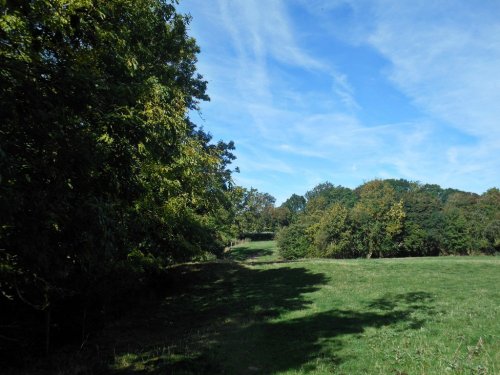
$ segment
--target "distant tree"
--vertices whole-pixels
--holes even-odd
[[[390,185],[394,190],[398,198],[402,198],[405,194],[413,192],[420,189],[420,184],[417,182],[412,182],[405,179],[385,179],[387,180],[383,180]]]
[[[483,194],[479,199],[477,206],[478,215],[483,219],[480,221],[484,223],[482,230],[485,241],[486,241],[484,250],[489,253],[500,251],[500,190],[497,188],[492,188]]]
[[[442,213],[443,205],[438,197],[420,188],[408,192],[403,195],[404,208],[406,215],[403,236],[405,238],[404,245],[404,249],[408,255],[418,256],[423,255],[438,255],[442,244],[443,215]]]
[[[473,239],[470,233],[470,228],[465,217],[459,209],[455,208],[449,208],[444,213],[443,244],[443,250],[444,254],[467,255],[473,250]]]
[[[286,201],[282,203],[280,207],[275,208],[274,217],[275,215],[277,226],[281,227],[290,225],[291,223],[296,222],[298,217],[303,213],[306,205],[306,201],[304,197],[296,194],[292,194]]]
[[[307,199],[306,207],[295,220],[293,230],[283,231],[289,243],[298,243],[306,256],[333,257],[351,257],[421,256],[425,255],[491,253],[498,251],[500,240],[500,190],[494,188],[489,190],[481,196],[451,188],[444,189],[437,185],[422,184],[402,179],[371,180],[353,191],[327,182],[320,184],[304,195]],[[293,236],[299,236],[295,242],[291,241]],[[305,251],[305,243],[309,244]]]
[[[488,223],[484,230],[484,234],[485,238],[488,242],[487,252],[491,253],[496,252],[500,252],[500,220],[496,219]]]
[[[267,193],[262,193],[254,188],[249,189],[241,188],[241,193],[240,200],[236,205],[236,213],[235,220],[239,233],[254,232],[273,231],[276,226],[273,215],[274,215],[274,208],[275,198]]]
[[[390,255],[395,252],[400,243],[405,215],[402,201],[397,201],[395,192],[389,184],[381,180],[373,180],[361,186],[357,189],[360,197],[353,209],[353,219],[357,226],[357,243],[358,251],[365,254],[367,258],[371,258],[375,252],[380,257]]]
[[[306,203],[306,199],[302,196],[296,195],[298,194],[292,194],[281,206],[281,207],[286,208],[293,214],[297,214],[301,212],[305,209]]]
[[[350,216],[350,211],[347,207],[343,206],[339,203],[335,203],[325,211],[314,231],[313,238],[313,243],[315,246],[315,255],[321,257],[325,257],[348,258],[354,255],[353,250],[352,235],[353,229]]]
[[[307,200],[306,210],[310,212],[317,210],[321,211],[326,209],[335,203],[340,203],[348,207],[352,208],[357,200],[356,194],[351,189],[340,186],[335,186],[329,182],[325,182],[318,185],[306,193],[305,196]]]
[[[421,191],[429,193],[439,199],[442,203],[446,203],[450,195],[462,192],[459,190],[450,188],[444,189],[440,186],[436,184],[425,184],[421,186]]]
[[[282,206],[274,208],[271,212],[272,218],[272,223],[273,221],[275,227],[277,228],[287,226],[291,224],[294,220],[294,215],[290,210],[289,208],[282,205]]]

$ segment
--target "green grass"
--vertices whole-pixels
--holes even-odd
[[[273,241],[241,244],[230,251],[223,262],[180,265],[170,270],[170,281],[164,286],[170,291],[160,304],[142,307],[134,314],[108,328],[96,343],[100,349],[100,356],[111,362],[109,371],[115,374],[389,374],[500,374],[500,257],[454,257],[365,260],[308,260],[292,262],[280,262]]]
[[[245,242],[239,245],[232,247],[230,251],[226,255],[226,259],[248,263],[252,263],[256,262],[260,263],[269,262],[276,262],[280,260],[276,246],[275,241],[259,241],[255,242]]]

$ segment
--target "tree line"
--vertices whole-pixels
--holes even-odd
[[[500,190],[494,187],[481,195],[448,188],[444,189],[437,185],[391,179],[383,180],[376,179],[365,183],[353,190],[326,182],[318,185],[302,197],[303,204],[296,210],[290,210],[291,216],[290,224],[283,226],[276,235],[281,254],[286,259],[309,257],[339,258],[424,256],[431,255],[455,255],[490,254],[500,251]],[[291,199],[296,202],[300,197],[294,195],[282,205],[287,209]]]

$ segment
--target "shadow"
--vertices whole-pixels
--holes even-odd
[[[99,356],[114,366],[101,373],[126,374],[245,374],[263,373],[268,374],[291,370],[314,371],[303,366],[318,359],[334,367],[349,358],[341,355],[343,338],[359,336],[369,327],[396,325],[402,329],[417,329],[423,324],[424,316],[432,311],[425,306],[433,301],[432,296],[423,292],[389,295],[366,303],[359,311],[334,308],[330,310],[280,321],[281,314],[304,311],[309,308],[311,303],[306,295],[316,291],[329,280],[324,274],[311,272],[305,268],[283,266],[273,269],[257,269],[234,262],[217,263],[184,265],[171,269],[165,282],[170,291],[160,304],[144,306],[133,315],[108,328],[99,341],[93,344],[100,349]]]
[[[368,308],[383,311],[390,311],[394,314],[402,314],[407,322],[407,328],[415,329],[419,329],[425,324],[425,317],[436,313],[436,310],[432,306],[434,299],[432,294],[425,292],[408,292],[410,293],[396,294],[386,294],[385,296],[375,300],[368,304]]]
[[[383,297],[375,300],[369,304],[369,308],[374,308],[382,310],[393,310],[397,308],[401,305],[409,306],[413,309],[428,309],[428,304],[434,300],[432,294],[425,292],[408,292],[410,293],[396,294],[387,294]]]
[[[252,340],[248,345],[249,350],[245,352],[234,352],[227,372],[237,374],[252,373],[251,368],[258,368],[260,373],[269,374],[292,370],[301,370],[305,372],[317,370],[312,364],[309,368],[303,366],[309,363],[313,363],[319,359],[331,369],[350,358],[344,354],[340,354],[343,344],[342,339],[347,336],[354,337],[360,336],[368,327],[380,327],[401,322],[408,318],[408,314],[396,312],[379,313],[371,312],[358,312],[349,310],[333,309],[328,311],[283,322],[264,322],[250,326],[235,333],[233,337],[227,339],[222,350],[229,353],[242,337],[253,337],[257,336],[257,340]]]
[[[110,369],[108,373],[131,374],[146,372],[156,374],[224,373],[223,369],[219,369],[221,349],[229,336],[239,330],[277,317],[285,312],[307,309],[310,304],[305,295],[316,291],[328,281],[324,274],[311,272],[303,267],[282,267],[274,269],[258,269],[247,267],[239,262],[226,262],[204,263],[177,266],[170,269],[162,283],[168,291],[164,296],[160,304],[145,305],[112,327],[108,327],[98,340],[88,347],[98,347],[100,356],[104,362],[115,363],[115,369]]]
[[[225,255],[225,258],[230,260],[237,261],[245,261],[251,259],[255,259],[259,257],[265,256],[269,256],[273,254],[273,251],[270,249],[261,249],[246,247],[238,247],[233,249]]]

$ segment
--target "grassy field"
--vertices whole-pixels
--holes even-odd
[[[167,296],[159,303],[141,307],[132,315],[105,330],[95,345],[100,349],[100,357],[111,363],[109,372],[118,374],[401,374],[500,374],[500,257],[455,257],[366,260],[309,260],[293,262],[281,262],[277,254],[274,242],[253,242],[234,247],[223,262],[180,265],[171,269]]]

